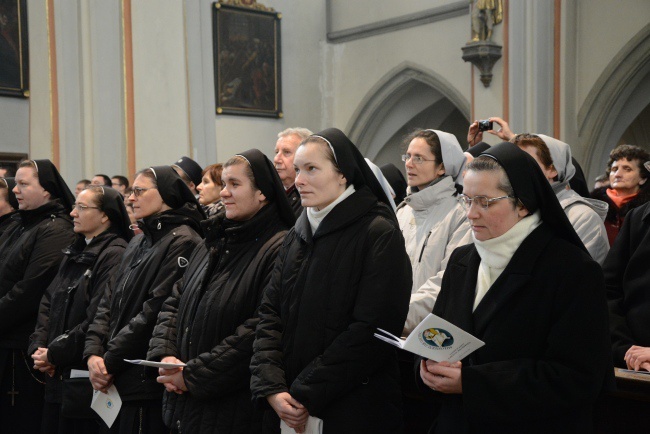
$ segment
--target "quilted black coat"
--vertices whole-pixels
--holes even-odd
[[[188,364],[183,371],[184,380],[189,391],[181,395],[165,392],[163,404],[163,417],[168,426],[190,433],[259,433],[261,413],[254,411],[251,400],[249,367],[255,331],[258,322],[257,311],[264,289],[269,281],[274,262],[288,228],[280,221],[275,205],[271,203],[258,212],[251,220],[239,223],[224,219],[224,212],[203,223],[206,239],[195,251],[183,279],[176,284],[172,295],[163,306],[151,343],[148,359],[161,359],[167,356],[175,356]]]

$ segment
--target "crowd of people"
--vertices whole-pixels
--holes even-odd
[[[403,139],[405,177],[395,165],[376,166],[338,129],[330,128],[315,134],[302,127],[279,132],[272,161],[255,148],[204,168],[187,156],[169,165],[143,168],[132,178],[99,174],[77,183],[74,195],[50,160],[26,160],[0,178],[0,419],[5,433],[351,433],[591,432],[597,398],[614,389],[614,367],[650,371],[650,273],[646,265],[650,238],[649,154],[639,146],[621,145],[611,152],[604,185],[590,191],[568,144],[543,134],[514,134],[503,118],[489,118],[499,128],[482,131],[477,120],[469,126],[466,151],[453,134],[433,129],[416,130]],[[379,329],[405,338],[431,312],[482,340],[486,345],[456,363],[428,360],[390,346],[372,336]],[[109,428],[89,407],[93,395],[117,389],[122,402],[118,418]],[[137,358],[166,364],[158,369],[126,362]],[[482,141],[485,131],[504,140],[493,147]]]

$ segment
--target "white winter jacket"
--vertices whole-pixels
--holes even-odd
[[[409,194],[396,213],[405,240],[407,252],[410,258],[413,272],[413,284],[409,311],[402,335],[407,335],[431,312],[440,289],[443,274],[452,251],[460,245],[471,243],[470,226],[465,213],[455,197],[456,190],[452,176],[446,176],[434,184],[422,190]]]

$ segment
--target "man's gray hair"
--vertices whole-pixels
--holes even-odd
[[[278,139],[292,135],[296,135],[296,136],[300,137],[301,141],[305,140],[307,138],[313,134],[309,129],[300,127],[295,127],[297,128],[288,128],[278,134]]]

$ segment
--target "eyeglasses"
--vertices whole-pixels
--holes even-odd
[[[421,164],[427,161],[433,162],[437,161],[435,159],[431,160],[426,159],[421,157],[422,156],[413,156],[409,154],[405,154],[401,156],[402,162],[407,162],[410,158],[413,164]]]
[[[132,194],[136,197],[140,197],[145,191],[153,189],[157,189],[157,187],[144,188],[138,187],[133,187],[132,190]]]
[[[479,206],[485,210],[487,210],[492,202],[504,199],[511,198],[515,198],[515,196],[510,196],[510,195],[492,198],[489,198],[485,196],[476,196],[472,198],[461,193],[458,197],[458,201],[467,212],[471,207],[474,202]]]
[[[74,208],[77,212],[81,212],[86,210],[89,209],[100,209],[99,207],[83,205],[84,204],[76,204],[75,203]]]

